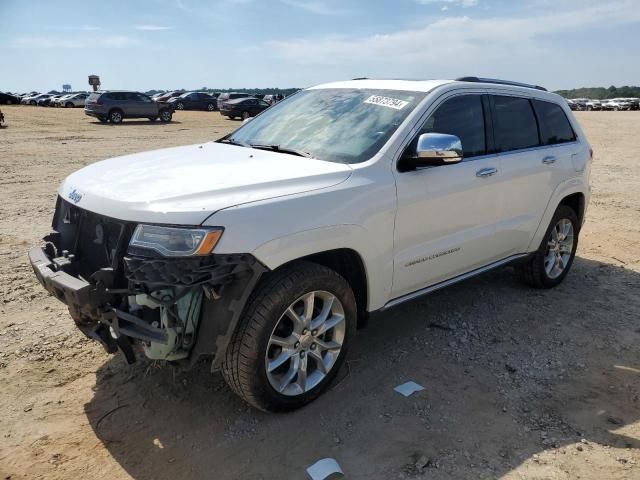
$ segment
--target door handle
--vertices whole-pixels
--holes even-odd
[[[542,159],[542,163],[545,164],[549,165],[555,163],[557,159],[556,158],[555,156],[547,156]]]
[[[484,168],[477,171],[476,174],[477,177],[482,178],[491,176],[497,173],[498,172],[497,168],[493,167],[487,167],[489,168]]]

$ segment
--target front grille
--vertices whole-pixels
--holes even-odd
[[[122,266],[122,259],[135,225],[91,212],[80,208],[58,197],[53,224],[53,229],[59,233],[56,247],[60,256],[65,250],[74,255],[77,260],[73,262],[79,275],[88,278],[95,272],[103,268],[112,268],[118,271]]]

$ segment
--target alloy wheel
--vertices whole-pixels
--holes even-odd
[[[346,323],[343,305],[336,296],[326,291],[312,291],[295,300],[285,311],[278,321],[269,339],[265,359],[265,368],[270,385],[278,392],[287,396],[296,396],[306,393],[321,383],[334,366],[341,352],[346,333]]]
[[[551,279],[558,278],[566,269],[572,255],[574,244],[574,230],[572,222],[568,219],[564,218],[559,220],[551,231],[547,243],[547,249],[545,255],[544,266],[547,276]]]

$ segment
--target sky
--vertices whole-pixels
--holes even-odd
[[[468,75],[502,78],[543,85],[552,90],[587,86],[640,85],[640,0],[198,0],[0,0],[0,91],[49,91],[70,83],[75,90],[88,89],[87,75],[99,74],[104,89],[164,89],[304,87],[320,83],[357,77],[422,79],[451,78]]]

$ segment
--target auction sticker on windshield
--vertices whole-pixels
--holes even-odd
[[[392,108],[398,110],[400,110],[406,106],[409,102],[389,97],[377,95],[371,95],[364,103],[372,104]]]

